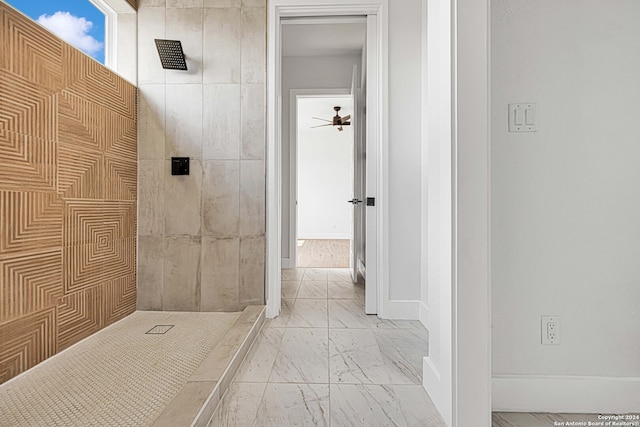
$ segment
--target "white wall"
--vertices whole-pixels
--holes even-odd
[[[420,300],[420,270],[421,184],[421,73],[422,69],[421,56],[422,17],[420,0],[409,0],[401,2],[389,1],[389,157],[388,161],[389,169],[389,296],[391,300]]]
[[[600,1],[596,0],[493,0],[492,27],[492,271],[494,408],[509,409],[608,412],[640,409],[640,233],[640,139],[636,128],[640,114],[640,2],[627,0]],[[539,102],[540,131],[533,133],[507,133],[507,104],[515,102]],[[561,316],[561,345],[555,346],[540,345],[540,316],[547,314]],[[593,377],[577,386],[576,379]]]
[[[290,103],[289,94],[291,89],[349,89],[351,85],[353,66],[361,63],[360,56],[337,56],[335,57],[283,57],[282,62],[282,207],[282,258],[289,258],[290,254],[289,249],[290,230],[289,225],[290,218],[289,211],[286,207],[290,205],[290,182],[289,178],[290,170]]]
[[[352,205],[345,202],[352,197],[353,189],[353,128],[346,125],[341,133],[334,126],[324,128],[308,129],[298,129],[298,239],[350,239],[352,216]],[[314,102],[312,98],[298,101]]]

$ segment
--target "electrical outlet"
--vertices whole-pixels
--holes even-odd
[[[544,345],[560,345],[560,316],[541,316],[541,343]]]

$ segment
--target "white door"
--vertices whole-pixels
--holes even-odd
[[[361,158],[360,147],[361,130],[358,116],[359,108],[359,82],[358,67],[354,65],[352,76],[351,89],[350,93],[352,101],[353,108],[350,119],[351,124],[353,127],[353,156],[351,164],[352,168],[351,175],[352,200],[348,201],[352,206],[350,229],[350,269],[353,283],[357,282],[358,270],[358,251],[361,246],[360,238],[361,234],[360,212],[362,208],[363,197],[360,190],[360,177],[358,164]]]
[[[377,203],[376,199],[378,192],[377,184],[378,180],[377,171],[378,122],[380,118],[380,112],[378,106],[378,100],[381,95],[377,84],[379,78],[378,71],[378,57],[373,53],[378,52],[377,25],[377,15],[367,15],[367,32],[364,52],[366,67],[366,72],[361,86],[363,94],[364,104],[361,110],[363,118],[359,121],[363,123],[364,149],[364,157],[361,161],[365,169],[365,192],[366,202],[364,218],[365,222],[364,262],[366,271],[365,280],[365,314],[377,314],[378,300],[378,285],[377,281],[378,263],[378,230]],[[371,204],[368,202],[371,197]]]

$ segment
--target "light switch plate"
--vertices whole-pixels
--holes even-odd
[[[508,115],[509,123],[508,128],[509,132],[534,132],[538,131],[538,124],[539,120],[538,115],[538,107],[537,103],[532,103],[526,102],[524,103],[513,103],[508,105]]]

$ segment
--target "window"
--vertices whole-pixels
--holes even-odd
[[[99,9],[89,0],[76,1],[62,0],[4,0],[9,4],[45,27],[70,44],[81,50],[101,63],[105,64],[105,34],[106,20],[105,13]]]

